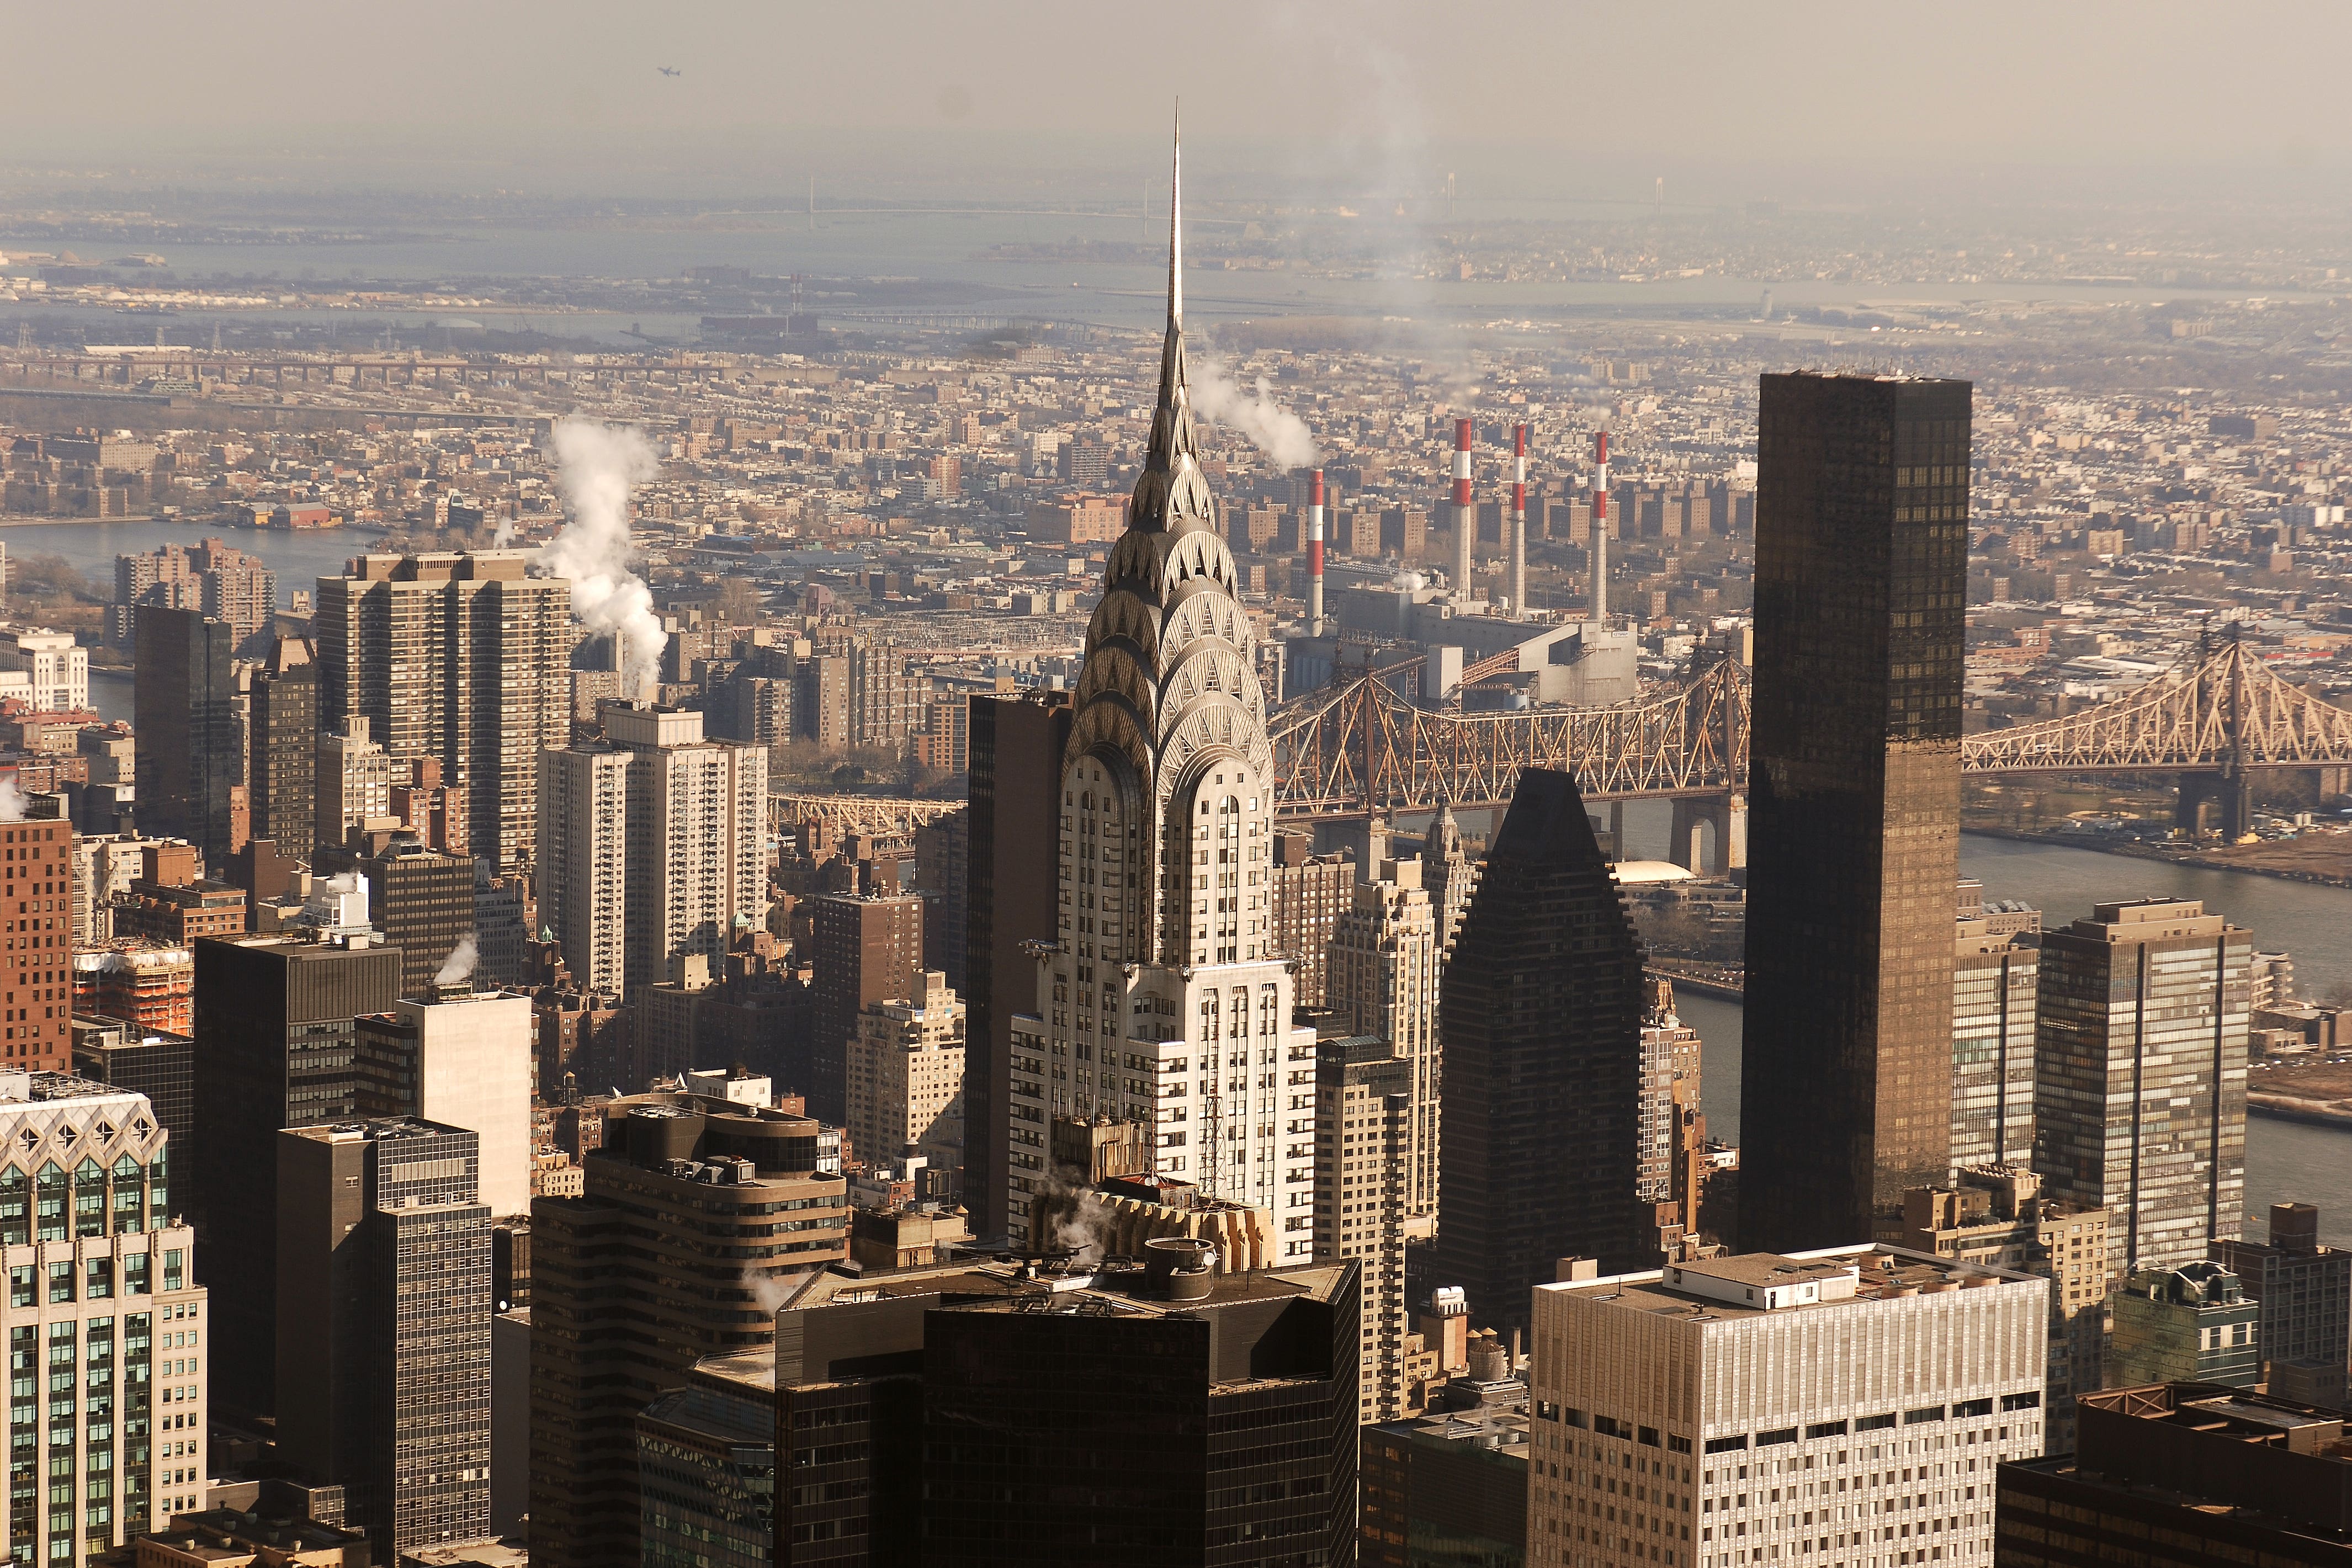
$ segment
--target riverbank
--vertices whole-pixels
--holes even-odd
[[[1744,1001],[1744,977],[1739,971],[1717,966],[1692,965],[1681,960],[1652,957],[1646,965],[1648,972],[1656,977],[1671,980],[1678,992],[1685,990],[1736,1002]]]
[[[2126,840],[2108,840],[2088,835],[1965,824],[1963,832],[2016,841],[2087,851],[2169,864],[2238,873],[2325,886],[2352,887],[2352,870],[2330,872],[2275,864],[2241,856],[2231,851],[2181,851],[2169,846]],[[2352,836],[2347,836],[2345,849],[2318,852],[2352,863]]]
[[[2306,1124],[2336,1128],[2352,1131],[2352,1105],[2343,1102],[2324,1102],[2251,1092],[2248,1097],[2249,1113]]]

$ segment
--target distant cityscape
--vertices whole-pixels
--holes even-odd
[[[2352,1561],[2352,449],[2339,268],[2307,237],[2226,258],[2170,217],[2131,241],[1959,218],[1927,235],[1772,203],[1570,221],[1469,219],[1424,196],[1417,246],[1369,251],[1323,212],[1234,204],[1188,232],[1181,162],[1125,238],[990,242],[971,265],[1136,283],[1161,308],[1019,311],[970,279],[815,276],[692,260],[667,277],[286,279],[174,266],[169,251],[235,236],[226,215],[120,223],[96,262],[81,219],[0,211],[0,1238],[10,1275],[9,1562],[136,1565],[1375,1564],[1431,1568]],[[1581,308],[1545,289],[1759,279],[1754,307]],[[1520,290],[1391,322],[1349,287]],[[1984,871],[1963,839],[2066,872],[2032,895]],[[1307,303],[1249,314],[1231,274],[1312,283]]]

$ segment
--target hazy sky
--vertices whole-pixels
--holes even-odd
[[[853,0],[846,4],[570,4],[133,1],[23,10],[14,32],[37,36],[42,68],[15,72],[0,105],[0,163],[22,170],[45,161],[209,166],[257,153],[307,162],[322,181],[362,162],[400,184],[460,167],[465,180],[644,191],[672,181],[800,184],[813,167],[846,178],[951,184],[978,168],[1012,182],[1133,169],[1181,90],[1205,181],[1313,173],[1369,184],[1419,182],[1459,161],[1465,192],[1504,177],[1558,193],[1645,193],[1657,172],[1688,191],[1723,171],[1999,167],[2317,172],[2351,162],[2334,77],[2352,50],[2352,3],[1946,0],[1939,4],[1622,0],[1616,4],[1346,5],[1325,0],[1193,0],[1167,6],[1054,0]]]

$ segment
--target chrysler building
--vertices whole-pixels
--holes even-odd
[[[1182,338],[1181,150],[1172,187],[1166,329],[1150,446],[1091,620],[1061,772],[1058,940],[1041,945],[1036,1011],[1013,1021],[1008,1228],[1015,1244],[1045,1245],[1029,1233],[1029,1198],[1051,1179],[1051,1128],[1057,1120],[1139,1124],[1156,1174],[1194,1185],[1201,1198],[1246,1204],[1266,1211],[1275,1255],[1229,1265],[1275,1264],[1312,1255],[1315,1034],[1292,1025],[1291,957],[1274,946],[1270,881],[1275,792],[1264,693],[1255,672],[1253,631],[1236,595],[1237,576],[1198,456]]]

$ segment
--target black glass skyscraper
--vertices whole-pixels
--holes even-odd
[[[235,632],[229,622],[190,611],[142,606],[136,611],[134,702],[139,827],[150,836],[185,838],[203,852],[207,875],[223,876],[232,850],[232,789],[245,783],[245,739],[232,664]]]
[[[1740,1240],[1746,1249],[1784,1250],[1868,1240],[1872,1212],[1899,1206],[1905,1188],[1941,1184],[1949,1175],[1954,944],[1971,390],[1966,382],[1806,373],[1762,377],[1759,426]]]
[[[1465,1287],[1479,1322],[1507,1327],[1528,1322],[1533,1286],[1553,1281],[1556,1260],[1568,1255],[1596,1258],[1605,1272],[1654,1265],[1654,1248],[1643,1256],[1637,1233],[1638,1108],[1644,998],[1642,947],[1572,779],[1563,772],[1529,768],[1523,775],[1460,925],[1441,987],[1444,1137],[1440,1161],[1440,1225],[1433,1280]]]

